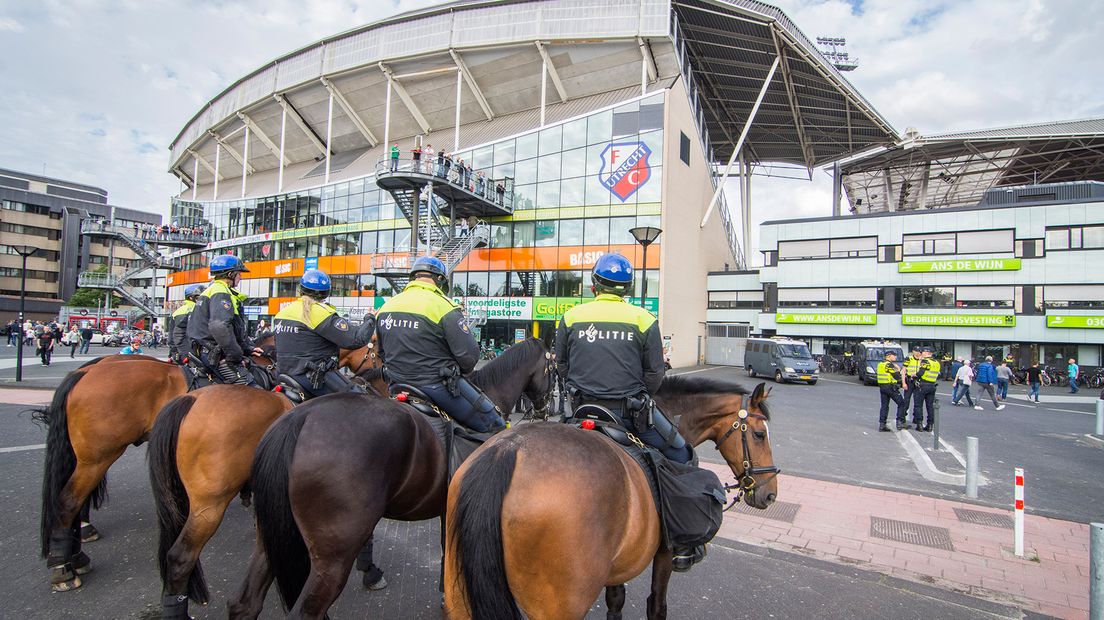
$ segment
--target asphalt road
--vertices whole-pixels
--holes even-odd
[[[43,451],[32,447],[24,450],[0,452],[0,506],[0,544],[6,561],[0,565],[0,595],[5,603],[4,617],[35,618],[157,618],[160,590],[154,555],[156,529],[145,464],[145,447],[131,448],[110,471],[110,503],[92,516],[104,538],[86,546],[95,570],[85,577],[85,586],[72,593],[50,594],[44,562],[37,555],[37,524]],[[687,575],[674,575],[669,599],[672,618],[802,618],[817,617],[906,619],[1024,617],[1022,611],[918,583],[908,582],[842,565],[716,540],[707,559]],[[365,592],[354,574],[331,613],[334,618],[441,618],[438,588],[439,536],[436,522],[413,524],[385,522],[377,533],[377,559],[387,572],[390,587],[382,592]],[[225,601],[238,586],[247,562],[252,539],[251,513],[235,502],[217,534],[204,551],[203,560],[212,593],[212,604],[191,611],[198,618],[225,617]],[[44,434],[17,405],[0,405],[0,449],[35,445],[43,442]],[[785,388],[777,391],[775,442],[798,417],[789,411],[791,401],[800,400]],[[626,618],[643,618],[648,586],[647,575],[630,583]],[[281,616],[274,592],[269,596],[265,617]],[[784,441],[778,453],[788,460],[799,444]],[[605,618],[600,601],[587,618]]]
[[[1095,404],[1054,402],[1068,395],[1068,388],[1044,388],[1039,406],[1017,397],[1027,395],[1026,386],[1011,386],[1006,408],[998,413],[988,401],[983,411],[949,405],[950,383],[940,382],[940,436],[964,456],[967,436],[979,437],[979,470],[990,482],[979,489],[979,502],[1008,509],[1013,504],[1013,468],[1024,467],[1027,512],[1088,523],[1104,519],[1104,485],[1100,485],[1100,472],[1104,471],[1104,441],[1086,436],[1095,430]],[[964,500],[964,488],[930,482],[922,478],[893,433],[879,433],[876,429],[879,399],[877,388],[861,386],[853,377],[827,375],[814,386],[802,384],[774,385],[768,402],[772,410],[771,441],[775,462],[788,473]],[[965,470],[949,452],[932,452],[932,434],[910,431],[940,469],[960,475]],[[751,388],[763,379],[752,379],[741,369],[716,366],[693,375],[733,378]],[[704,447],[700,452],[705,458],[716,458],[716,452]],[[1093,397],[1097,392],[1083,389],[1079,396]]]

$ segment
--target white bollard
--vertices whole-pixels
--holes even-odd
[[[968,498],[977,499],[978,495],[978,438],[967,436],[967,443],[966,466],[966,494]]]
[[[1015,547],[1014,552],[1017,557],[1024,557],[1024,470],[1021,468],[1015,468],[1015,489],[1014,493],[1015,505],[1014,521],[1015,529]]]

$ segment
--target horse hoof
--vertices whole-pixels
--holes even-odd
[[[53,592],[67,592],[81,587],[82,582],[79,576],[75,575],[69,564],[50,567],[51,573],[51,588]]]
[[[374,566],[368,571],[363,573],[362,579],[362,583],[364,587],[371,591],[376,591],[385,589],[388,585],[383,573],[379,568]]]
[[[71,564],[76,575],[84,575],[92,572],[91,559],[85,552],[81,551],[71,559]]]
[[[100,538],[100,534],[93,524],[88,523],[81,526],[80,530],[81,542],[86,543],[95,541]]]

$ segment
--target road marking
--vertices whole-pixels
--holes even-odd
[[[681,376],[686,375],[718,369],[720,367],[710,367],[704,368],[683,372],[677,373],[672,373],[673,376]]]
[[[960,464],[964,467],[966,467],[966,461],[959,451],[943,438],[939,438],[939,442],[948,452],[952,454]]]
[[[898,440],[916,466],[919,472],[924,479],[937,483],[956,486],[965,486],[965,474],[959,475],[950,474],[937,469],[929,457],[910,432],[903,430],[895,432]]]
[[[46,444],[36,444],[32,445],[18,446],[12,447],[0,448],[0,453],[5,453],[26,451],[42,449],[46,447]]]
[[[1100,442],[1104,442],[1104,438],[1099,437],[1093,434],[1086,433],[1085,436],[1090,439]]]

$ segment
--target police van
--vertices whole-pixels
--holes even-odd
[[[774,338],[748,338],[745,347],[744,367],[750,376],[763,376],[772,377],[778,384],[790,381],[804,381],[811,385],[815,385],[819,377],[818,366],[805,342],[784,338],[776,337]]]
[[[893,341],[873,340],[860,342],[855,348],[855,356],[858,367],[857,375],[860,383],[873,385],[877,383],[877,365],[884,360],[887,352],[896,353],[898,365],[905,362],[901,345]]]

